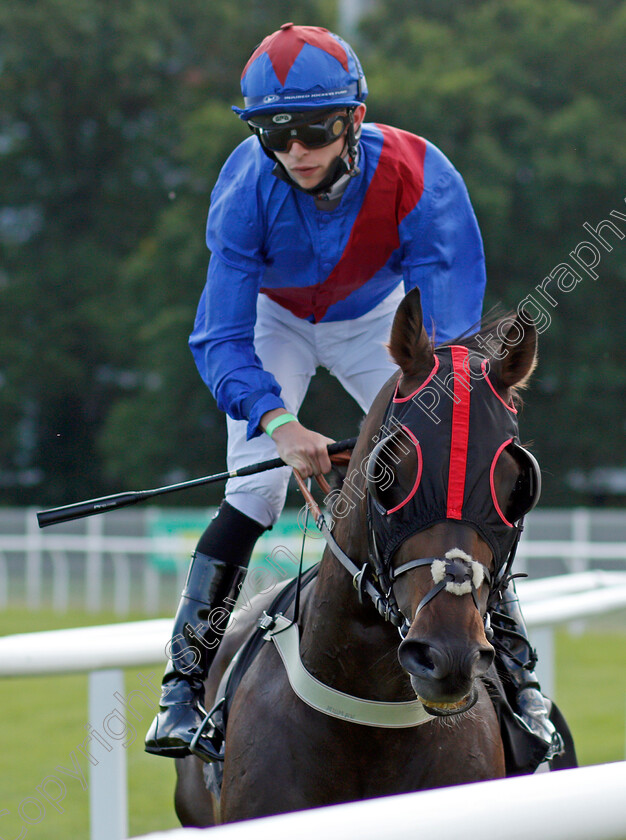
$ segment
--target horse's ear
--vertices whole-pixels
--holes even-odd
[[[397,309],[392,326],[388,347],[392,356],[403,372],[404,376],[409,377],[427,372],[432,368],[433,360],[433,350],[427,334],[423,326],[423,316],[419,289],[416,287],[407,293]]]
[[[490,370],[505,388],[525,386],[535,368],[537,360],[537,334],[536,329],[529,315],[524,318],[524,310],[521,310],[510,326],[499,349],[490,360]]]

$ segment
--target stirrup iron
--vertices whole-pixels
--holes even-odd
[[[191,753],[207,763],[218,761],[224,762],[224,751],[225,733],[223,729],[223,706],[226,698],[221,698],[205,716],[201,724],[198,728],[190,744],[189,749]]]

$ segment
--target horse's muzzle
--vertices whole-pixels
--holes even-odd
[[[400,645],[398,655],[400,663],[409,676],[412,686],[422,703],[436,714],[456,714],[471,707],[476,700],[475,681],[486,673],[495,658],[493,646],[476,644],[461,650],[449,647],[443,648],[431,643],[407,637]]]

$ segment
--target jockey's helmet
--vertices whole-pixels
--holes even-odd
[[[359,60],[351,46],[339,36],[322,27],[302,26],[286,23],[280,29],[266,37],[251,55],[242,73],[241,88],[244,100],[244,110],[233,105],[233,109],[245,122],[258,114],[300,112],[353,108],[364,102],[368,93],[367,83]]]

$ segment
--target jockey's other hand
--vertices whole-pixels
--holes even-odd
[[[305,427],[297,421],[292,421],[275,429],[272,435],[280,457],[287,464],[297,469],[304,478],[329,472],[332,467],[327,448],[334,440]]]

